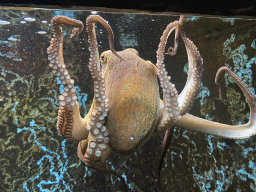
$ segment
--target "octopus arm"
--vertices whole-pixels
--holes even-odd
[[[248,102],[250,109],[250,118],[248,123],[246,124],[236,126],[223,124],[199,118],[189,114],[184,115],[180,121],[177,121],[176,125],[192,131],[196,131],[204,133],[211,134],[227,138],[236,139],[243,139],[248,138],[256,134],[256,97],[251,91],[245,83],[227,67],[221,67],[217,72],[215,80],[216,84],[220,86],[218,83],[218,79],[219,75],[222,71],[226,71],[230,77],[234,80],[241,89],[243,92]]]
[[[184,17],[185,16],[181,16],[179,21],[175,21],[169,24],[166,28],[162,35],[157,53],[157,71],[161,86],[163,90],[163,100],[164,106],[160,101],[160,108],[162,112],[160,115],[161,119],[158,126],[157,131],[165,130],[166,128],[170,126],[178,120],[180,120],[181,116],[187,113],[191,108],[195,99],[195,97],[200,87],[201,82],[202,78],[203,68],[203,60],[200,54],[195,45],[190,39],[186,37],[185,33],[182,28]],[[175,86],[175,85],[170,82],[171,77],[167,76],[167,72],[165,68],[164,59],[164,53],[168,37],[174,30],[176,30],[174,42],[174,48],[169,48],[167,54],[171,55],[175,55],[177,50],[178,44],[178,37],[180,33],[185,44],[188,56],[189,68],[187,81],[185,86],[179,96]]]
[[[168,54],[172,56],[173,56],[177,53],[178,45],[179,36],[181,32],[183,24],[183,23],[185,16],[183,15],[181,15],[179,21],[179,25],[176,26],[175,34],[174,43],[174,47],[169,47],[167,53],[165,54]]]
[[[167,26],[161,37],[157,52],[157,61],[156,65],[157,69],[157,74],[159,78],[160,82],[160,86],[162,87],[163,93],[163,102],[160,101],[159,104],[160,114],[158,114],[159,118],[157,129],[156,131],[159,131],[166,130],[167,127],[171,126],[171,124],[179,119],[180,119],[180,113],[178,103],[177,101],[178,97],[178,93],[174,84],[170,82],[171,77],[167,75],[169,74],[168,73],[165,68],[164,59],[164,54],[167,41],[169,36],[174,30],[179,28],[179,23],[178,21],[174,21]],[[172,51],[174,51],[175,47]]]
[[[60,106],[59,109],[58,114],[57,129],[59,133],[66,138],[79,141],[79,140],[87,138],[89,132],[85,129],[86,123],[85,119],[81,118],[79,110],[79,104],[77,101],[76,90],[74,86],[74,80],[70,76],[65,64],[64,65],[63,50],[63,44],[62,29],[61,25],[63,24],[77,27],[72,30],[71,38],[76,36],[82,31],[83,27],[83,22],[76,20],[63,16],[57,16],[52,19],[52,24],[54,28],[53,38],[51,40],[50,45],[47,50],[49,62],[50,62],[49,66],[53,69],[52,72],[61,80],[61,84],[64,86],[64,90],[62,94],[58,96]]]
[[[99,23],[107,30],[109,37],[109,45],[110,49],[114,55],[115,55],[122,60],[126,60],[124,58],[117,54],[114,48],[114,37],[113,32],[109,24],[101,17],[97,15],[90,15],[87,19],[87,30],[91,38],[89,41],[91,41],[94,46],[97,46],[95,31],[94,27],[94,23],[98,22]]]
[[[57,128],[58,132],[61,133],[62,136],[68,139],[79,141],[88,137],[88,132],[85,127],[86,127],[87,123],[86,124],[86,119],[83,119],[80,115],[79,107],[79,103],[77,101],[76,104],[73,108],[69,109],[65,106],[64,107],[62,106],[59,107],[58,115]]]
[[[105,20],[99,16],[95,15],[92,15],[87,18],[86,22],[88,37],[90,55],[88,67],[93,79],[94,83],[94,98],[90,110],[84,119],[86,123],[86,128],[89,132],[88,139],[80,141],[79,145],[77,150],[79,158],[87,165],[101,170],[107,170],[102,167],[105,162],[111,151],[109,144],[109,136],[108,127],[105,126],[105,119],[108,115],[109,109],[108,102],[108,98],[106,97],[105,90],[106,86],[105,82],[105,78],[102,72],[102,68],[100,66],[99,54],[98,49],[97,39],[95,29],[95,23],[97,22],[101,24],[108,31],[109,37],[109,42],[110,48],[114,55],[122,59],[122,57],[118,55],[114,49],[113,38],[113,33],[111,28]],[[110,170],[106,171],[113,174]]]
[[[181,35],[186,47],[188,58],[188,75],[186,84],[181,93],[179,94],[178,99],[180,110],[181,115],[183,115],[190,111],[193,105],[195,98],[196,95],[200,87],[202,79],[203,71],[203,60],[200,54],[195,45],[190,39],[186,37],[184,31],[181,31]]]
[[[176,125],[191,131],[195,131],[203,133],[210,134],[227,138],[236,139],[243,139],[248,138],[256,134],[256,125],[255,121],[249,121],[249,123],[242,125],[236,126],[223,124],[215,122],[214,122],[200,118],[194,116],[189,114],[185,114],[180,121],[177,121]]]

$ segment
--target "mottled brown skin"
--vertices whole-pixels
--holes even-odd
[[[159,89],[157,79],[156,67],[150,61],[146,61],[140,58],[137,51],[134,49],[128,49],[117,53],[128,61],[119,60],[110,50],[101,54],[101,63],[104,69],[103,73],[105,77],[106,87],[106,95],[109,100],[109,108],[110,108],[108,116],[106,120],[106,125],[109,131],[111,140],[111,146],[114,151],[124,153],[128,153],[142,146],[149,138],[156,127],[159,116],[159,111],[161,111],[160,104]]]

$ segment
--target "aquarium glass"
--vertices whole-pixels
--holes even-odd
[[[141,58],[156,63],[156,54],[162,33],[168,24],[179,19],[179,15],[172,13],[161,14],[117,12],[110,11],[47,9],[0,7],[0,155],[0,191],[84,191],[88,192],[101,191],[123,191],[123,185],[117,177],[85,166],[77,156],[77,142],[65,139],[57,132],[56,125],[59,105],[58,96],[63,89],[59,80],[51,71],[46,50],[49,46],[53,31],[51,20],[54,16],[61,15],[82,21],[85,25],[87,17],[92,14],[99,15],[107,21],[114,33],[114,47],[117,52],[131,47],[137,50]],[[204,61],[203,80],[190,114],[205,119],[231,125],[240,125],[248,122],[250,109],[241,90],[228,75],[221,74],[222,92],[226,105],[220,100],[218,88],[215,84],[215,74],[220,66],[229,66],[248,86],[255,94],[256,54],[256,18],[191,15],[186,15],[184,22],[184,29],[186,36],[192,40],[197,47]],[[178,127],[174,127],[174,134],[167,151],[161,171],[161,186],[163,191],[256,191],[256,137],[239,140],[227,139],[220,137],[186,130]],[[157,184],[157,165],[164,133],[152,136],[139,152],[140,167],[132,154],[126,156],[112,153],[106,162],[106,166],[114,170],[124,178],[129,191],[158,191]],[[76,38],[69,38],[73,28],[69,26],[63,26],[63,35],[64,39],[63,52],[66,66],[75,83],[81,115],[85,117],[90,108],[93,97],[93,82],[88,67],[89,58],[90,54],[88,50],[88,35],[85,29]],[[177,91],[181,92],[187,80],[188,62],[186,50],[183,42],[180,37],[177,54],[173,56],[165,55],[165,64],[172,83],[176,85]],[[109,40],[107,32],[102,25],[96,24],[96,30],[99,53],[109,50]],[[174,45],[174,33],[168,39],[167,48]]]

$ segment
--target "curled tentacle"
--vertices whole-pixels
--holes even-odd
[[[256,97],[244,82],[235,74],[227,67],[221,67],[218,71],[216,75],[215,82],[218,83],[218,80],[219,76],[222,71],[226,71],[228,75],[232,78],[241,89],[243,92],[248,102],[250,109],[250,118],[248,123],[246,124],[234,126],[235,125],[228,125],[210,121],[203,119],[187,114],[186,115],[182,117],[181,121],[178,121],[177,124],[179,126],[192,131],[196,131],[204,133],[211,134],[227,138],[234,139],[243,139],[248,138],[256,134]]]
[[[91,150],[92,146],[87,146],[92,144],[96,142],[94,141],[90,141],[87,139],[79,142],[77,150],[77,154],[80,159],[80,160],[84,162],[86,166],[91,167],[92,167],[101,171],[108,174],[112,174],[119,178],[123,184],[124,186],[124,191],[127,191],[127,189],[125,181],[123,177],[115,171],[106,167],[104,164],[111,151],[110,147],[107,144],[107,147],[103,147],[105,146],[104,142],[101,142],[100,147],[102,148],[101,151],[103,152],[101,156],[97,156],[97,153],[93,154]],[[97,146],[95,145],[92,147],[94,148]],[[98,152],[99,154],[99,149]]]
[[[219,94],[222,101],[223,99],[221,95],[221,86],[218,82],[219,76],[222,71],[226,71],[228,75],[232,78],[241,89],[243,92],[245,96],[248,101],[249,106],[251,110],[254,109],[255,105],[255,96],[245,83],[235,74],[228,68],[228,67],[224,66],[220,68],[219,69],[216,74],[215,79],[215,83],[218,85],[219,89]],[[224,100],[223,102],[225,103]]]
[[[173,56],[177,53],[178,43],[180,32],[181,28],[182,30],[183,23],[185,16],[181,15],[179,21],[179,26],[178,24],[175,32],[174,47],[169,47],[167,53],[164,54],[168,54],[172,56]]]
[[[160,174],[161,168],[166,151],[171,139],[173,132],[173,128],[171,131],[170,127],[172,123],[178,122],[182,119],[181,116],[188,112],[191,109],[195,96],[199,89],[201,81],[203,68],[203,62],[199,52],[196,47],[191,40],[186,37],[184,32],[182,28],[184,17],[185,16],[181,16],[179,22],[175,21],[169,24],[164,32],[163,32],[157,53],[157,62],[158,74],[163,92],[164,99],[164,107],[163,117],[160,124],[157,129],[157,131],[166,130],[164,129],[168,128],[166,132],[162,147],[159,164],[157,170],[158,184],[160,188]],[[163,63],[164,57],[163,53],[165,49],[166,43],[169,36],[174,29],[176,29],[175,37],[174,48],[170,47],[167,54],[174,55],[176,54],[178,46],[178,38],[180,33],[185,44],[188,56],[189,66],[189,72],[186,85],[183,90],[179,96],[175,87],[174,84],[170,83],[169,80],[172,79],[168,76]],[[163,104],[163,103],[160,103],[160,108]]]
[[[160,82],[160,86],[162,87],[163,91],[163,96],[164,104],[163,109],[164,107],[163,115],[162,119],[158,127],[159,130],[163,129],[169,126],[173,123],[181,118],[178,104],[177,99],[178,101],[178,93],[175,87],[175,85],[170,82],[171,77],[167,75],[169,74],[168,73],[165,68],[165,64],[163,63],[164,59],[164,53],[167,40],[172,31],[176,29],[178,27],[179,23],[178,21],[173,21],[175,22],[170,23],[165,30],[160,40],[160,43],[158,47],[157,54],[157,65],[156,63],[157,68],[157,72]]]
[[[90,15],[87,19],[87,28],[88,26],[87,30],[89,34],[89,31],[91,31],[93,26],[95,22],[99,22],[100,24],[104,26],[104,27],[107,31],[109,36],[109,45],[110,49],[114,55],[115,55],[119,58],[123,60],[125,60],[125,59],[121,57],[121,56],[117,54],[114,48],[114,37],[113,32],[109,24],[101,17],[97,15]],[[96,37],[95,39],[96,43],[97,43]]]
[[[52,19],[52,24],[54,28],[53,37],[51,40],[50,45],[47,49],[49,65],[53,70],[51,71],[60,79],[61,83],[64,87],[63,89],[63,93],[58,97],[60,106],[58,114],[58,118],[57,127],[58,131],[66,138],[76,140],[80,140],[87,137],[88,133],[84,129],[84,120],[80,117],[78,104],[77,101],[76,90],[74,86],[74,80],[70,76],[65,64],[64,65],[63,50],[62,24],[74,26],[76,27],[72,32],[72,37],[77,35],[83,30],[83,25],[81,21],[76,20],[63,16],[57,16]]]
[[[189,68],[188,72],[188,76],[186,84],[182,91],[179,95],[177,100],[178,100],[180,115],[184,115],[185,114],[191,109],[197,93],[200,87],[202,79],[203,69],[203,60],[197,48],[194,44],[190,39],[186,37],[185,33],[182,28],[183,23],[184,19],[184,16],[181,16],[179,22],[177,21],[173,22],[168,25],[161,38],[161,41],[159,45],[159,50],[163,52],[165,48],[166,43],[169,36],[174,29],[176,29],[175,38],[175,43],[174,48],[170,47],[168,53],[168,54],[173,55],[175,55],[178,47],[178,37],[180,33],[185,44],[188,56]],[[158,50],[158,63],[162,63],[164,58],[164,54],[160,55]],[[166,70],[165,72],[164,64],[161,64],[159,68],[160,68],[160,74],[161,72],[167,74]],[[176,92],[176,88],[173,88],[174,92]],[[161,83],[161,79],[160,77],[160,81]],[[176,119],[180,119],[180,116],[179,118]],[[165,91],[164,88],[163,91]]]
[[[75,37],[82,32],[82,31],[84,27],[83,23],[81,21],[77,20],[64,16],[56,16],[52,18],[52,22],[51,22],[54,27],[58,37],[59,36],[61,35],[61,31],[59,29],[60,25],[65,24],[63,25],[72,26],[76,27],[72,30],[71,38]]]
[[[215,79],[215,83],[218,87],[219,91],[219,96],[221,101],[226,105],[226,104],[222,96],[221,87],[221,86],[218,81],[219,79],[219,77],[220,73],[225,69],[223,68],[228,68],[224,66],[224,67],[219,68],[219,69],[216,74]],[[230,69],[226,69],[224,70],[230,71]]]
[[[227,105],[226,104],[222,96],[221,87],[221,86],[218,82],[218,78],[219,74],[218,76],[216,75],[215,79],[215,83],[218,87],[219,91],[219,95],[220,99],[223,103],[223,104]]]
[[[85,166],[92,167],[96,167],[100,164],[105,163],[101,161],[101,158],[94,155],[91,155],[90,151],[88,149],[88,139],[85,140],[83,140],[79,142],[77,149],[77,154],[81,161],[82,161],[87,165]]]

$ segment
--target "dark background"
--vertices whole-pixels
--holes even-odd
[[[48,1],[40,0],[25,0],[21,1],[13,0],[1,0],[0,5],[5,6],[18,6],[16,7],[24,6],[46,8],[44,7],[53,8],[57,6],[60,8],[65,8],[67,9],[75,6],[80,7],[87,8],[91,7],[108,8],[113,8],[118,9],[121,11],[132,9],[138,11],[161,12],[177,12],[195,14],[213,15],[234,16],[255,16],[255,6],[256,2],[255,0],[243,1],[219,1],[221,0],[213,1],[177,1],[179,2],[174,1],[158,0],[154,2],[144,1],[103,1],[95,0],[91,1],[71,0],[46,0]]]

